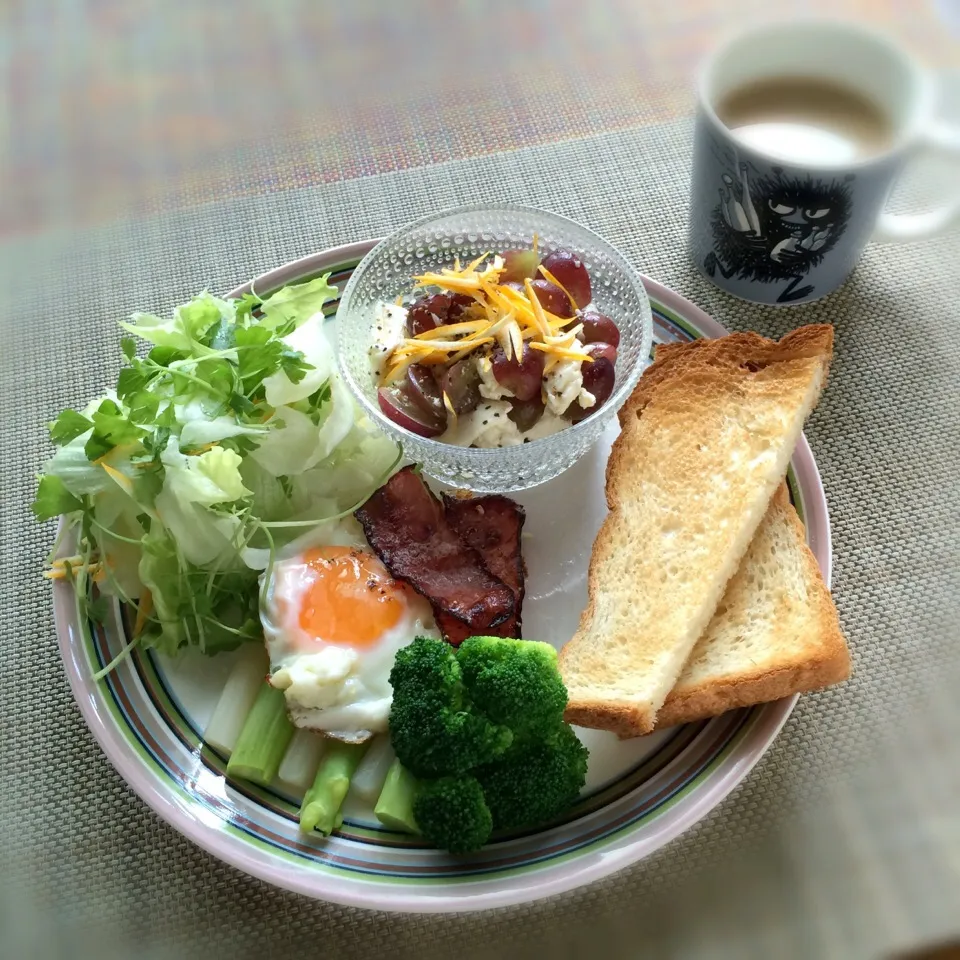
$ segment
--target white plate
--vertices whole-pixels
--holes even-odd
[[[580,801],[559,824],[492,843],[473,856],[458,859],[425,847],[417,838],[385,831],[361,804],[349,803],[343,828],[327,841],[305,837],[297,828],[298,798],[224,779],[225,759],[202,744],[201,735],[232,662],[231,653],[208,659],[192,654],[173,661],[151,653],[137,653],[99,684],[90,676],[120,648],[128,625],[118,609],[114,628],[83,638],[68,585],[55,586],[55,605],[60,645],[72,688],[86,721],[120,774],[157,813],[204,849],[256,877],[303,894],[352,905],[385,910],[434,912],[484,909],[545,897],[594,881],[650,854],[709,812],[745,777],[779,732],[796,701],[795,697],[627,742],[597,731],[581,731],[591,750],[588,784]],[[523,546],[530,574],[524,608],[524,634],[560,645],[573,633],[586,599],[586,574],[592,542],[606,512],[603,488],[605,461],[617,429],[614,424],[599,444],[561,478],[517,496],[528,512]],[[830,538],[825,498],[809,447],[802,439],[791,464],[791,491],[807,527],[808,539],[829,584]],[[651,280],[648,284],[658,342],[725,334],[719,325],[678,295]],[[340,289],[357,263],[375,242],[369,241],[318,253],[268,273],[254,281],[259,294],[330,270]]]

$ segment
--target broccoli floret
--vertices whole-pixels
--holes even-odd
[[[557,651],[549,644],[531,641],[520,642],[496,637],[473,637],[464,641],[459,648],[457,656],[465,685],[475,706],[493,721],[508,727],[518,736],[551,737],[561,723],[567,700],[567,692],[557,667]]]
[[[532,826],[554,818],[575,801],[585,781],[588,752],[562,718],[567,699],[554,649],[546,644],[490,637],[467,638],[457,651],[441,640],[420,637],[398,653],[390,677],[394,692],[390,720],[391,739],[399,761],[419,781],[411,781],[412,817],[404,813],[403,824],[416,823],[427,840],[456,854],[476,849],[487,841],[492,829],[509,830]]]
[[[412,643],[397,652],[389,679],[394,689],[402,688],[406,696],[416,693],[448,701],[454,708],[459,708],[463,698],[462,672],[458,663],[455,650],[448,644],[440,640],[426,637],[417,637]]]
[[[392,744],[401,763],[417,777],[439,777],[449,774],[460,774],[494,759],[510,745],[514,735],[509,728],[494,722],[472,708],[462,682],[462,675],[454,649],[441,640],[420,637],[398,653],[390,677],[394,697],[389,721]]]
[[[585,782],[588,751],[568,724],[560,724],[554,736],[546,740],[526,739],[517,741],[498,759],[474,772],[481,785],[493,819],[494,829],[511,830],[544,822],[557,816],[575,801]]]
[[[492,817],[480,785],[473,776],[443,778],[422,782],[413,805],[414,818],[423,836],[434,845],[455,854],[462,854],[480,849],[488,841],[492,828]]]

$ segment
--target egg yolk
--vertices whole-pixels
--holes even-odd
[[[360,648],[372,647],[382,638],[383,634],[395,626],[406,611],[407,603],[403,588],[393,579],[384,565],[372,553],[345,547],[319,547],[307,552],[302,559],[313,575],[301,601],[299,617],[300,627],[311,637],[328,643]]]

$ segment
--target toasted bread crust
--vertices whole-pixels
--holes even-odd
[[[642,703],[615,696],[597,696],[579,687],[571,669],[571,651],[579,644],[588,643],[585,637],[596,617],[597,596],[604,587],[598,569],[612,553],[619,511],[626,505],[623,488],[629,477],[644,462],[657,454],[636,442],[635,425],[652,403],[674,421],[705,390],[716,389],[718,384],[743,383],[746,372],[760,389],[776,390],[781,376],[800,376],[790,372],[790,361],[813,359],[819,362],[819,391],[822,387],[832,353],[833,331],[831,326],[818,325],[799,328],[776,343],[753,333],[734,334],[715,340],[701,340],[688,344],[666,345],[658,348],[655,362],[646,372],[620,412],[621,433],[611,452],[606,471],[606,497],[610,512],[595,540],[588,579],[589,598],[576,635],[561,651],[560,667],[571,693],[565,717],[574,724],[613,731],[621,735],[642,735],[655,729],[660,703]],[[770,375],[764,372],[773,365]]]
[[[832,355],[834,333],[831,325],[808,325],[794,330],[778,341],[769,340],[755,333],[735,333],[716,339],[705,338],[686,343],[663,344],[657,347],[654,362],[643,374],[637,386],[618,413],[621,430],[627,430],[631,418],[639,418],[656,393],[660,392],[659,401],[665,393],[659,389],[666,383],[671,402],[683,403],[688,400],[688,392],[706,375],[711,378],[725,372],[732,374],[743,369],[762,370],[774,363],[805,358],[821,358],[824,364],[823,388]],[[614,510],[619,504],[619,486],[617,478],[621,471],[630,471],[638,452],[621,439],[625,439],[623,432],[613,446],[606,468],[606,495],[609,509]]]
[[[816,559],[806,543],[804,527],[790,501],[787,489],[784,484],[777,493],[770,510],[779,510],[791,525],[802,559],[812,612],[810,621],[814,625],[808,645],[793,658],[786,658],[774,668],[745,669],[740,675],[687,686],[681,681],[668,697],[657,716],[655,730],[716,716],[733,709],[772,701],[795,694],[820,689],[847,679],[851,671],[850,655],[831,594],[824,581]]]

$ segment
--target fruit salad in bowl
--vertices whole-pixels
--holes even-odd
[[[415,297],[409,305],[381,303],[377,312],[374,341],[370,348],[372,373],[378,378],[378,402],[384,415],[415,434],[464,447],[495,448],[529,442],[554,433],[597,412],[613,393],[620,332],[615,322],[593,308],[590,274],[579,255],[560,248],[541,260],[535,247],[478,258],[462,267],[456,259],[452,266],[415,277]]]
[[[379,244],[361,263],[344,293],[338,315],[341,366],[347,382],[368,414],[435,477],[471,491],[516,490],[543,482],[570,466],[599,436],[638,379],[648,359],[652,335],[650,308],[640,276],[621,254],[585,228],[555,215],[515,205],[455,209],[412,225]]]

